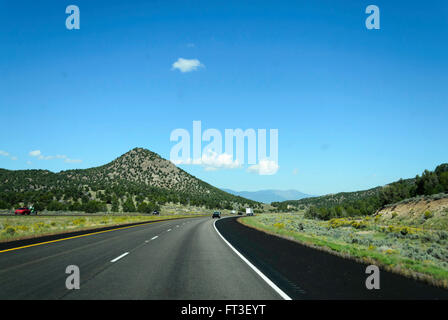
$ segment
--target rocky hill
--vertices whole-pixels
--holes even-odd
[[[201,194],[220,193],[220,190],[200,180],[174,165],[171,161],[164,159],[157,154],[146,149],[139,148],[135,148],[111,162],[103,166],[84,170],[73,170],[61,172],[60,176],[67,180],[72,180],[80,183],[87,182],[90,184],[95,183],[115,185],[123,182],[136,184],[175,191],[203,195]]]
[[[253,201],[229,194],[189,174],[176,166],[171,162],[148,150],[140,148],[136,148],[103,166],[85,169],[63,171],[56,173],[44,170],[21,170],[15,171],[0,169],[0,208],[7,208],[22,204],[33,204],[41,209],[80,210],[89,211],[101,211],[105,210],[122,211],[137,211],[140,204],[148,204],[152,209],[158,205],[169,202],[214,208],[236,208],[248,205],[255,207],[261,205]],[[93,209],[85,210],[85,206],[89,203]]]

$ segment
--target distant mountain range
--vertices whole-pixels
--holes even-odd
[[[259,202],[267,203],[268,204],[272,202],[280,202],[290,200],[299,200],[304,198],[313,197],[312,195],[305,194],[296,190],[274,190],[276,189],[253,191],[236,191],[229,189],[222,188],[222,190],[228,193],[248,199]]]

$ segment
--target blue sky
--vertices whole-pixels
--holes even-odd
[[[247,167],[209,171],[198,165],[181,165],[186,171],[216,186],[238,190],[281,189],[296,189],[306,193],[319,194],[365,189],[415,175],[448,160],[447,135],[448,85],[448,3],[444,1],[411,2],[407,1],[91,1],[42,1],[34,2],[18,0],[0,2],[0,112],[2,125],[0,131],[0,167],[10,169],[47,169],[55,171],[96,166],[106,163],[135,147],[145,147],[168,159],[174,143],[169,140],[172,130],[183,127],[191,132],[193,120],[201,120],[203,129],[265,128],[279,130],[279,169],[275,175],[261,175],[248,171]],[[370,3],[380,7],[381,30],[367,30],[365,9]],[[78,5],[81,17],[80,30],[67,30],[65,7],[71,4]],[[181,72],[171,67],[179,58],[199,60],[202,65],[192,72]],[[31,156],[29,152],[37,150],[41,156]]]

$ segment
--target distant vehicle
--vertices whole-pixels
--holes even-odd
[[[220,218],[221,216],[221,212],[217,211],[215,211],[214,213],[213,211],[212,218]]]
[[[246,215],[249,216],[253,216],[254,214],[252,208],[246,208]]]
[[[231,214],[236,214],[236,212],[237,211],[233,210],[232,209]]]
[[[26,207],[21,207],[23,208],[19,208],[15,210],[15,215],[29,215],[31,214],[31,210],[30,209]]]
[[[159,215],[160,214],[159,211],[155,210],[154,210],[152,214],[155,215]]]
[[[243,212],[238,212],[238,215],[243,215]]]

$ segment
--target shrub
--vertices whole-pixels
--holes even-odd
[[[352,224],[352,221],[345,218],[334,218],[329,221],[329,226],[332,228],[336,228],[340,227],[349,226]]]
[[[362,229],[367,227],[367,224],[365,222],[361,221],[353,221],[350,225],[356,229]]]
[[[5,201],[0,199],[0,209],[10,209],[11,207],[12,206]]]
[[[15,228],[10,226],[8,226],[4,231],[6,234],[11,236],[15,234],[16,232]]]
[[[283,229],[285,227],[284,223],[274,223],[274,227],[281,229]]]
[[[19,225],[15,227],[17,228],[15,229],[26,232],[27,231],[29,230],[29,227],[25,225]]]
[[[396,227],[392,225],[390,225],[387,227],[387,231],[390,232],[395,232],[396,231]]]
[[[433,217],[433,213],[430,211],[428,210],[424,212],[424,218],[425,220],[429,219]]]
[[[78,218],[73,220],[72,219],[72,224],[75,225],[81,225],[85,223],[86,221],[86,219],[84,218]]]
[[[403,227],[400,229],[400,233],[403,235],[407,235],[409,232],[409,228],[407,227]]]
[[[438,235],[439,239],[443,241],[443,240],[447,240],[448,238],[448,232],[440,230],[435,233]]]
[[[128,198],[123,204],[123,212],[136,212],[136,210],[134,202],[132,199],[133,198]]]
[[[84,206],[84,208],[83,208],[86,213],[94,213],[104,211],[106,211],[106,206],[104,203],[97,201],[93,200],[89,200]]]
[[[57,201],[51,201],[47,207],[47,210],[50,211],[62,211],[66,210],[66,205]]]

